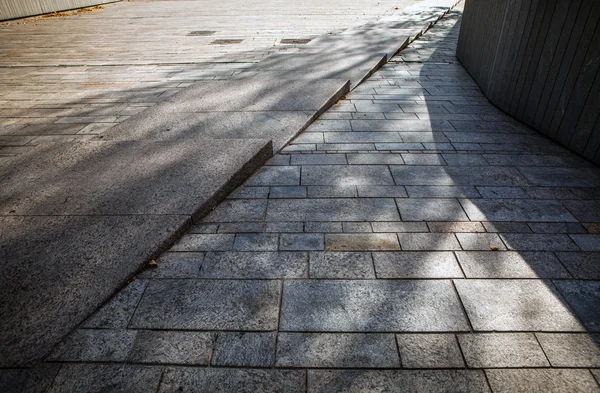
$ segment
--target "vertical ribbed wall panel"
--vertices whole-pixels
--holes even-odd
[[[600,165],[600,1],[594,0],[466,0],[457,53],[458,58],[477,82],[490,101],[512,116],[522,121],[567,147]]]
[[[122,0],[0,0],[0,20],[5,20],[48,13],[57,11],[61,11],[97,5],[109,3]]]

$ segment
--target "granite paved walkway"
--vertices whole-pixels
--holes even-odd
[[[43,363],[30,370],[2,370],[0,381],[18,386],[49,386],[52,393],[109,391],[148,392],[307,392],[456,391],[600,392],[600,170],[510,118],[489,104],[454,56],[459,27],[460,7],[332,108],[158,259],[158,267],[148,269],[64,340]]]

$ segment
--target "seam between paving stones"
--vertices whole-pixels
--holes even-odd
[[[546,352],[546,351],[539,340],[538,336],[537,336],[539,332],[532,332],[535,339],[538,345],[542,351],[550,367],[554,368],[551,361]],[[581,334],[585,334],[587,333],[583,333]]]
[[[461,308],[469,327],[470,333],[474,333],[475,331],[472,324],[459,292],[458,291],[455,285],[455,279],[450,279],[450,284],[457,298]],[[466,361],[465,364],[467,364]]]
[[[459,368],[425,367],[365,367],[335,367],[313,366],[291,366],[279,367],[275,366],[267,367],[226,365],[196,365],[176,363],[150,363],[113,362],[103,361],[97,362],[83,361],[51,361],[44,364],[54,364],[62,366],[67,365],[85,364],[90,365],[104,365],[117,367],[121,365],[134,366],[144,366],[162,368],[164,369],[168,367],[185,368],[192,370],[215,369],[227,369],[275,371],[279,370],[283,371],[288,370],[302,370],[307,371],[314,370],[337,371],[350,371],[354,370],[369,371],[464,371],[507,370],[597,370],[597,368],[583,367],[571,367],[567,366],[555,367],[546,366],[502,367],[469,367],[467,366]]]

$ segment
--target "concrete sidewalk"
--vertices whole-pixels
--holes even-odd
[[[55,348],[43,363],[29,370],[3,370],[4,379],[19,387],[26,383],[49,387],[51,392],[109,391],[272,392],[489,391],[600,392],[600,202],[600,170],[495,109],[484,97],[454,56],[461,14],[458,8],[323,115],[158,259],[158,267],[145,271]]]

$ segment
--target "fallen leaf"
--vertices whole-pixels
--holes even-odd
[[[492,244],[490,245],[490,249],[494,251],[498,251],[499,249],[500,248],[496,245]]]
[[[148,262],[148,266],[152,268],[154,268],[158,267],[158,263],[153,259],[149,261]]]

